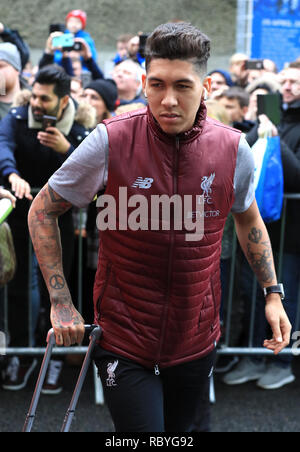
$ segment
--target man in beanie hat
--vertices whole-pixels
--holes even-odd
[[[212,93],[216,91],[221,91],[229,88],[233,86],[233,82],[230,75],[227,71],[219,69],[217,69],[212,71],[207,75],[212,78],[212,82],[211,89]]]
[[[8,43],[0,43],[0,119],[2,119],[9,111],[12,105],[13,99],[16,94],[20,91],[20,81],[19,76],[22,69],[21,64],[21,58],[18,50],[16,46],[12,44],[7,42]]]
[[[65,20],[66,26],[65,34],[70,33],[74,35],[74,38],[80,38],[84,39],[89,46],[92,54],[92,58],[97,62],[97,52],[96,47],[94,41],[89,33],[85,30],[87,18],[87,14],[81,10],[71,10],[67,15]],[[55,55],[55,63],[60,64],[62,57],[62,52],[56,50]],[[84,70],[88,69],[83,64]]]
[[[105,119],[112,117],[111,113],[115,110],[118,97],[118,92],[116,84],[113,80],[109,79],[99,79],[95,80],[88,84],[84,91],[83,97],[85,101],[94,107],[96,111],[97,117],[97,124],[101,123]]]

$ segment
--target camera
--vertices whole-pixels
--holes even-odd
[[[263,70],[264,68],[264,60],[262,59],[253,59],[251,60],[247,60],[245,63],[245,69],[252,70]]]
[[[54,127],[56,126],[57,118],[54,116],[45,115],[43,116],[42,125],[42,130],[45,131],[49,127]]]
[[[65,24],[55,23],[57,24],[50,24],[49,29],[49,34],[51,34],[55,32],[60,32],[64,33],[66,29],[66,28]]]

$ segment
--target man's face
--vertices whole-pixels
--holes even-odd
[[[8,63],[6,61],[0,60],[0,83],[1,93],[8,93],[14,88],[19,76],[19,72],[12,66]]]
[[[300,100],[300,69],[294,68],[286,68],[280,75],[280,79],[282,88],[282,92],[283,102],[289,104],[298,100]]]
[[[225,108],[229,116],[231,122],[239,122],[243,121],[245,113],[246,113],[245,109],[241,108],[239,104],[238,99],[229,99],[225,97],[223,97],[219,99],[219,103]]]
[[[212,92],[217,91],[221,89],[223,89],[223,90],[227,88],[228,90],[228,86],[225,79],[221,73],[216,72],[211,74],[211,80],[212,78],[211,86],[211,90]]]
[[[54,92],[54,85],[42,85],[36,82],[33,87],[30,102],[31,107],[34,118],[37,122],[42,122],[43,116],[45,115],[56,116],[59,120],[65,107],[66,101],[67,96],[61,100]]]
[[[134,36],[134,37],[130,39],[127,45],[127,49],[128,53],[131,57],[135,57],[139,49],[139,45],[140,41],[139,36]]]
[[[144,84],[144,89],[147,95],[149,106],[155,118],[164,132],[174,135],[190,130],[193,126],[198,112],[205,87],[210,92],[210,78],[206,78],[203,84],[192,63],[182,60],[153,59],[150,64]]]
[[[129,93],[129,94],[133,93],[133,97],[138,90],[140,83],[137,78],[137,71],[135,67],[135,63],[129,61],[125,61],[115,66],[113,73],[113,78],[117,85],[118,91],[120,95]]]

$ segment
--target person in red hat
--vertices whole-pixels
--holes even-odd
[[[78,38],[84,39],[89,46],[92,54],[92,58],[97,62],[97,52],[96,48],[95,43],[90,34],[85,30],[87,21],[87,14],[82,10],[73,10],[68,13],[65,20],[66,28],[65,33],[72,33],[75,39]],[[62,58],[62,52],[55,51],[55,62],[59,64]],[[85,68],[84,63],[83,66]]]

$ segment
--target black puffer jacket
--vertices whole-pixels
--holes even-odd
[[[300,100],[289,105],[287,109],[282,109],[281,120],[278,129],[281,140],[281,150],[284,178],[284,189],[286,193],[300,193]],[[286,232],[285,235],[285,251],[293,254],[300,253],[300,238],[299,234],[300,226],[300,201],[293,201],[289,200],[287,206]],[[268,224],[268,227],[274,250],[279,250],[280,230],[281,221]],[[258,125],[250,131],[246,138],[250,146],[254,144],[258,137],[257,133]]]

